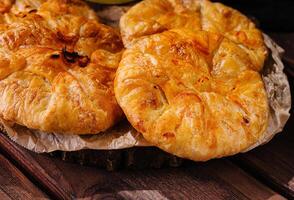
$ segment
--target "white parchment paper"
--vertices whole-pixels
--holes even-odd
[[[281,59],[284,52],[284,50],[273,41],[268,35],[264,34],[264,41],[270,52],[270,54],[262,72],[262,77],[264,82],[268,97],[270,115],[269,116],[269,125],[265,133],[261,139],[256,143],[244,151],[245,152],[250,150],[262,144],[269,142],[274,136],[276,134],[282,131],[286,123],[290,116],[289,112],[291,108],[291,96],[289,83],[287,77],[283,71],[284,67]]]

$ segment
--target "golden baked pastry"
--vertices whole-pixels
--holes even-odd
[[[0,3],[0,13],[6,13],[11,12],[15,14],[21,13],[24,12],[30,12],[34,11],[40,7],[42,3],[43,3],[47,0],[1,0]]]
[[[262,34],[249,20],[236,11],[217,3],[215,4],[205,1],[146,0],[131,9],[121,20],[121,28],[123,39],[127,47],[117,72],[114,87],[117,100],[130,122],[144,137],[150,143],[168,152],[184,158],[200,161],[236,154],[248,148],[262,138],[268,124],[268,106],[267,97],[263,82],[258,71],[262,69],[267,52],[263,42]],[[198,18],[200,12],[202,18]]]
[[[12,6],[10,12],[14,13],[15,14],[23,13],[27,12],[34,12],[47,0],[9,0],[12,2]]]
[[[262,69],[266,55],[266,50],[261,33],[249,19],[236,10],[218,3],[213,3],[206,0],[144,0],[131,8],[121,19],[120,22],[121,33],[125,46],[129,46],[133,41],[143,36],[155,34],[174,28],[185,28],[193,30],[202,30],[220,33],[221,34],[229,38],[236,43],[238,43],[246,52],[249,55],[253,65],[258,70]]]
[[[11,12],[4,14],[5,21],[0,25],[0,102],[0,117],[8,121],[46,132],[53,132],[73,134],[95,134],[107,129],[120,119],[122,112],[115,99],[113,89],[113,81],[116,69],[120,60],[123,46],[118,32],[112,28],[99,23],[91,10],[82,1],[72,0],[48,0],[33,12],[20,12],[15,14]]]

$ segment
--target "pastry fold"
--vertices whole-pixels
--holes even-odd
[[[118,31],[99,22],[94,12],[84,2],[77,0],[50,0],[46,1],[17,1],[12,4],[10,9],[1,15],[0,34],[0,117],[7,121],[46,132],[54,132],[68,134],[95,134],[107,129],[116,123],[122,116],[122,112],[115,99],[113,88],[113,81],[121,56],[123,45]]]
[[[231,155],[241,152],[257,142],[263,135],[268,125],[269,108],[268,107],[267,96],[260,73],[267,55],[267,50],[264,44],[262,34],[251,21],[237,11],[218,3],[212,3],[208,1],[154,0],[145,0],[132,8],[122,17],[120,23],[123,40],[127,49],[123,54],[116,76],[114,89],[117,100],[130,122],[144,137],[150,143],[168,152],[178,156],[198,161],[204,161],[209,159]]]

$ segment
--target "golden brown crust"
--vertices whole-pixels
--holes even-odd
[[[11,8],[13,4],[13,1],[11,0],[1,0],[0,3],[0,13],[4,13],[9,12],[9,11]]]
[[[0,53],[1,57],[0,62],[0,114],[3,119],[34,129],[46,132],[55,132],[73,134],[95,134],[105,130],[114,124],[123,115],[114,97],[113,82],[116,68],[121,57],[122,43],[119,34],[113,29],[99,23],[91,10],[81,1],[71,0],[50,0],[39,7],[38,11],[31,13],[22,12],[15,15],[11,13],[5,14],[6,23],[0,24],[0,40],[1,44]],[[104,59],[107,55],[109,60]]]
[[[115,80],[115,94],[118,102],[132,125],[152,144],[170,153],[187,158],[201,161],[234,154],[244,150],[258,141],[263,135],[268,123],[268,108],[267,97],[261,77],[257,70],[262,69],[266,53],[261,34],[249,20],[235,11],[220,4],[215,4],[205,1],[182,1],[184,2],[194,2],[196,11],[201,7],[201,27],[190,26],[183,28],[172,29],[173,24],[160,22],[153,33],[154,24],[166,17],[167,13],[173,12],[175,7],[185,8],[185,4],[176,0],[162,1],[146,0],[129,11],[122,19],[121,25],[124,41],[128,48],[124,53]],[[229,19],[233,23],[222,19],[218,22],[221,17],[216,16],[209,19],[209,15],[218,15],[220,11],[209,11],[205,14],[205,9],[216,9],[231,10],[236,16]],[[148,28],[141,30],[135,22],[143,15],[142,22]],[[150,17],[144,21],[146,16],[151,16],[156,9],[156,16],[149,22]],[[161,25],[165,27],[170,26],[167,31],[158,31]],[[258,51],[262,51],[262,56],[258,57]],[[198,31],[204,29],[205,24],[208,31]],[[208,22],[204,22],[205,17]]]
[[[132,7],[120,20],[121,33],[125,46],[129,46],[140,37],[162,32],[174,28],[185,28],[193,30],[202,30],[221,34],[242,46],[244,46],[244,50],[249,54],[252,61],[253,66],[255,70],[261,70],[268,52],[263,42],[263,38],[261,33],[249,19],[236,10],[218,3],[213,3],[206,0],[145,0]]]

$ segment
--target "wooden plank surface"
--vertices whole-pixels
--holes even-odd
[[[52,178],[52,176],[48,174],[48,173],[42,165],[41,167],[37,161],[36,161],[32,155],[35,155],[35,153],[29,151],[17,145],[7,137],[4,134],[0,133],[0,148],[10,160],[14,162],[24,171],[28,174],[30,174],[33,179],[43,187],[45,188],[47,192],[51,194],[54,197],[60,199],[72,199],[72,194],[64,188],[60,188],[60,186],[57,179]]]
[[[241,169],[225,159],[212,161],[204,163],[197,163],[189,162],[179,168],[148,169],[142,170],[122,170],[115,172],[108,172],[105,170],[92,167],[88,167],[67,163],[59,159],[27,151],[17,145],[8,148],[14,148],[16,152],[20,152],[11,156],[14,160],[20,164],[24,170],[28,173],[52,195],[56,198],[62,199],[83,198],[105,198],[128,199],[185,199],[193,197],[199,199],[284,199],[279,194],[273,191],[250,176]],[[27,160],[37,167],[32,168],[23,160]],[[37,168],[41,168],[42,173],[35,171]],[[60,188],[57,192],[55,188]],[[72,194],[67,196],[63,194]]]
[[[31,182],[27,179],[25,175],[23,174],[13,165],[1,154],[0,155],[0,199],[3,200],[21,200],[42,199],[48,199],[48,196],[45,194]]]
[[[64,175],[76,193],[77,197],[113,197],[125,199],[189,199],[193,197],[196,199],[251,199],[252,194],[257,194],[253,199],[267,199],[272,197],[276,197],[282,200],[282,197],[263,185],[259,183],[246,174],[241,170],[235,166],[225,161],[215,161],[203,164],[197,164],[191,163],[187,166],[178,168],[162,169],[128,170],[123,170],[111,173],[88,167],[77,167],[72,170],[66,170],[74,166],[63,162],[55,162],[59,169],[62,169]],[[233,186],[232,181],[226,177],[234,178],[237,180],[241,179],[245,182]],[[244,185],[249,185],[250,190],[244,189]],[[83,177],[89,177],[87,181],[83,181]],[[75,176],[78,173],[83,176]]]

